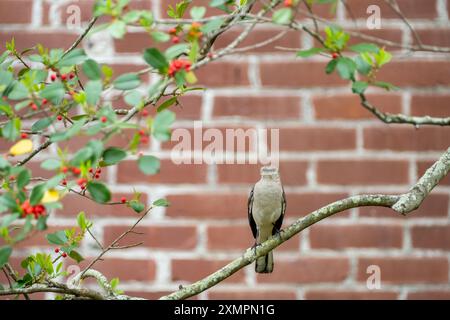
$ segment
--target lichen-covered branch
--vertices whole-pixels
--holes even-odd
[[[402,214],[406,214],[418,208],[431,191],[448,173],[450,169],[450,146],[445,153],[431,166],[414,186],[410,189],[408,193],[401,195],[399,200],[392,206],[392,209]]]

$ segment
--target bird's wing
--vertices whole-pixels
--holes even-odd
[[[248,200],[248,216],[249,224],[253,234],[253,235],[256,240],[257,232],[257,227],[254,219],[252,214],[254,194],[254,186],[250,192],[250,194]]]
[[[276,222],[274,223],[274,227],[272,233],[273,236],[277,231],[281,230],[281,228],[285,214],[286,208],[286,199],[284,189],[282,186],[282,191],[281,208],[281,212],[280,216]]]

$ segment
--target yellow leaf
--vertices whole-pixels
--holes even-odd
[[[32,152],[33,148],[33,144],[31,140],[29,139],[22,139],[10,148],[9,152],[12,156],[16,156],[26,154]]]
[[[187,82],[191,84],[195,84],[197,82],[197,78],[195,74],[193,73],[195,72],[189,71],[191,72],[187,72],[185,78]]]
[[[41,202],[43,203],[47,203],[54,202],[58,201],[60,198],[59,192],[53,189],[49,190],[47,190],[44,195]]]

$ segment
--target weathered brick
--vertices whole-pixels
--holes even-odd
[[[450,250],[450,226],[414,226],[411,231],[412,239],[412,245],[416,248],[431,249]]]

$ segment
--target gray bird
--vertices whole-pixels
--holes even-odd
[[[286,207],[286,202],[284,190],[279,177],[278,169],[273,167],[262,167],[260,171],[261,178],[252,189],[248,201],[248,217],[250,226],[254,237],[256,241],[255,246],[260,244],[265,241],[270,237],[280,231],[285,213]],[[255,271],[258,273],[271,273],[274,267],[273,252],[271,250],[267,255],[257,259],[255,265]]]

